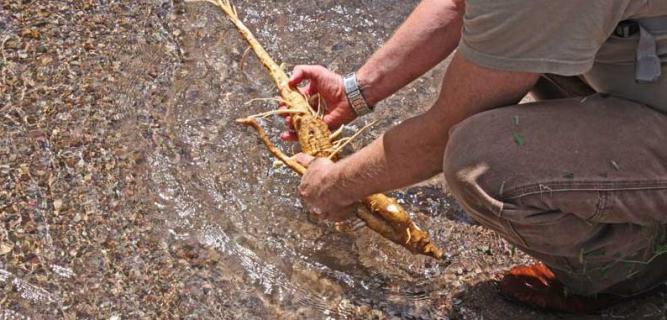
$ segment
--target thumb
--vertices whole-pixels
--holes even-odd
[[[291,87],[295,87],[303,81],[305,80],[306,75],[302,66],[299,66],[295,67],[291,76],[289,80],[288,81],[288,85]]]
[[[295,156],[295,160],[299,163],[305,167],[309,167],[307,166],[316,158],[306,153],[300,153]]]

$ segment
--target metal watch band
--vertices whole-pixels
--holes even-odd
[[[368,104],[366,100],[363,96],[359,87],[355,73],[348,73],[343,79],[345,91],[348,101],[355,112],[358,116],[362,116],[369,113],[373,111],[373,108]]]

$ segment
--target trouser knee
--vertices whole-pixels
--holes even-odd
[[[497,231],[502,231],[504,224],[497,219],[502,209],[502,203],[498,200],[503,187],[503,179],[489,173],[490,169],[497,163],[503,161],[502,155],[494,151],[493,145],[496,141],[493,136],[493,113],[486,112],[469,118],[454,127],[450,132],[449,140],[444,157],[443,170],[445,178],[445,187],[457,200],[473,219]]]

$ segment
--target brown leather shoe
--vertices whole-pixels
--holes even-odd
[[[547,266],[541,263],[537,263],[529,266],[518,266],[511,269],[499,283],[499,289],[501,294],[510,299],[527,305],[549,310],[572,313],[591,313],[609,306],[619,301],[619,297],[608,295],[598,295],[594,297],[582,296],[572,294],[568,294],[564,286]]]

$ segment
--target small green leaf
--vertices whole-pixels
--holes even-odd
[[[657,255],[661,255],[667,253],[667,245],[663,245],[665,244],[656,246],[655,250],[655,254]]]
[[[574,179],[575,175],[573,174],[575,173],[567,172],[563,175],[564,178],[569,179]]]
[[[513,138],[515,142],[518,146],[522,146],[525,144],[525,140],[523,136],[519,133],[513,133]]]

